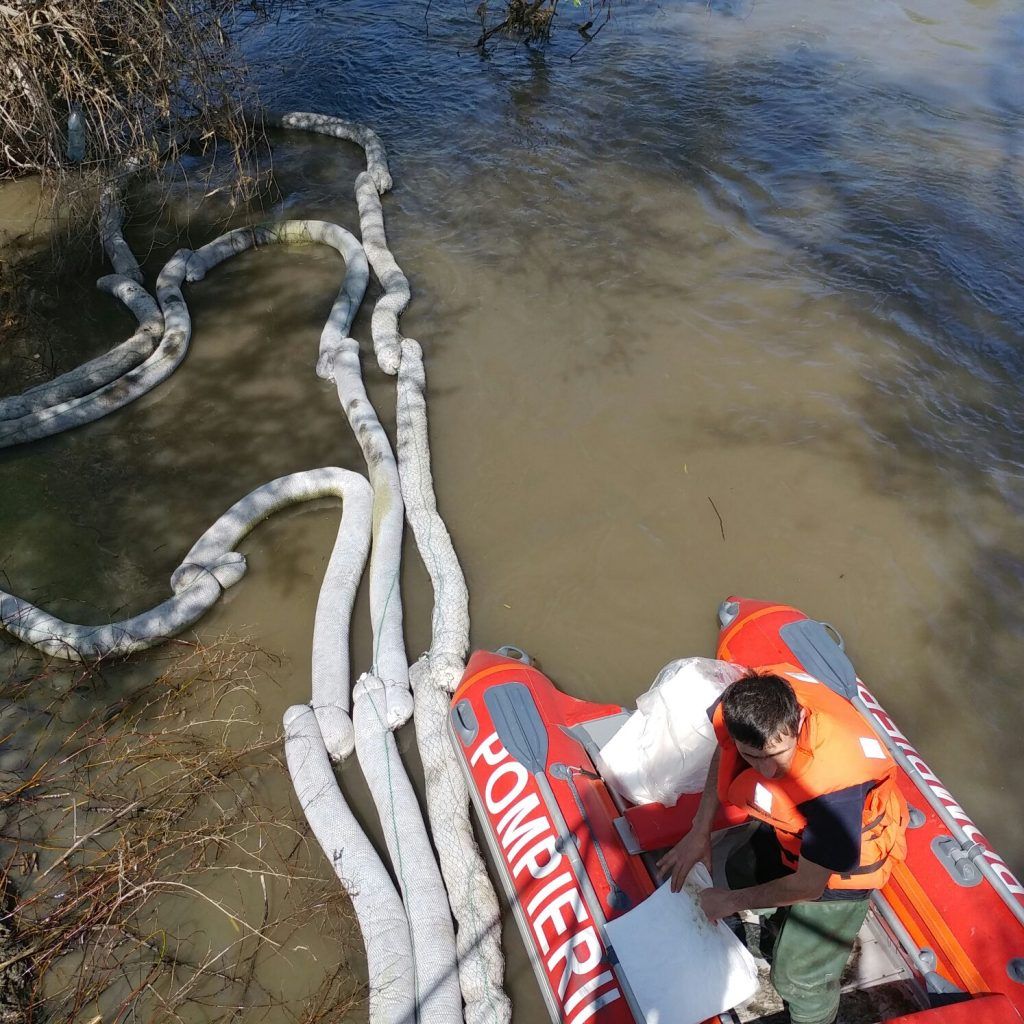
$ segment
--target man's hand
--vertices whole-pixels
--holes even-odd
[[[800,857],[796,871],[769,882],[750,887],[733,890],[710,888],[700,894],[700,903],[710,921],[714,921],[733,913],[760,908],[788,906],[806,901],[818,899],[824,891],[831,873],[830,869],[822,867]]]
[[[662,875],[671,875],[671,891],[678,893],[691,869],[700,861],[710,871],[711,865],[711,849],[710,834],[694,828],[658,861],[657,866]]]
[[[711,887],[701,891],[699,898],[700,905],[711,924],[736,912],[735,895],[731,890]]]

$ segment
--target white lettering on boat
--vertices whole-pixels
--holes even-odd
[[[475,767],[482,757],[486,765],[493,766],[498,764],[508,756],[507,752],[501,743],[496,733],[492,733],[484,742],[480,744],[471,756],[470,761],[471,767]]]
[[[485,801],[489,812],[493,814],[502,811],[517,799],[523,791],[529,778],[529,774],[524,766],[514,761],[509,761],[499,766],[489,777],[485,787]],[[495,796],[495,791],[498,787],[498,783],[509,775],[513,776],[513,781],[507,792],[500,799]]]
[[[565,961],[558,987],[558,998],[564,1003],[570,980],[573,975],[586,975],[601,963],[602,953],[601,945],[593,926],[589,925],[580,932],[575,934],[560,946],[547,961],[549,969],[553,969],[560,962]],[[582,958],[576,953],[581,946],[585,949]]]
[[[533,922],[533,930],[542,953],[547,954],[550,949],[550,941],[544,929],[545,923],[551,923],[554,934],[563,936],[571,925],[588,920],[588,915],[578,890],[574,887],[564,891],[552,900],[538,913]],[[566,908],[572,911],[572,916],[569,920],[563,912]]]
[[[858,694],[874,719],[883,731],[904,754],[917,775],[955,821],[960,823],[965,835],[982,848],[982,854],[997,875],[1015,896],[1024,896],[1024,887],[1001,858],[989,846],[988,841],[966,813],[881,706],[877,700],[858,678]]]
[[[584,1001],[585,997],[604,985],[614,980],[613,975],[609,972],[604,972],[578,988],[574,994],[566,1000],[564,1007],[566,1014],[570,1014]]]
[[[528,819],[528,815],[540,807],[540,799],[534,794],[530,794],[523,800],[516,803],[497,824],[496,829],[507,856],[510,860],[518,856],[525,845],[544,833],[549,825],[543,816]]]
[[[542,840],[529,849],[513,867],[513,874],[517,879],[522,873],[524,868],[528,867],[530,875],[534,878],[539,879],[551,874],[560,864],[563,855],[557,850],[556,836],[552,835]],[[548,855],[542,860],[544,854]]]
[[[558,832],[536,788],[531,772],[509,755],[496,732],[483,739],[469,756],[470,767],[487,770],[485,776],[473,773],[490,822],[521,897],[520,903],[536,946],[547,967],[548,982],[562,1008],[561,1018],[574,1024],[582,1024],[604,1007],[624,997],[617,980],[608,966],[599,936],[570,865],[558,847]]]
[[[532,916],[539,906],[550,896],[561,888],[567,885],[572,885],[574,880],[571,873],[565,872],[546,884],[538,893],[534,895],[527,906],[527,913]]]

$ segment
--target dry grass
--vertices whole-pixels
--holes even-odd
[[[176,164],[186,148],[207,153],[206,165],[224,175],[232,200],[249,200],[266,180],[260,164],[265,152],[262,124],[245,111],[257,110],[244,61],[234,40],[245,28],[266,18],[280,5],[280,0],[0,0],[0,180],[38,173],[41,178],[40,221],[49,248],[41,257],[55,276],[84,268],[99,250],[98,215],[100,190],[113,183],[120,189],[133,174],[154,174],[168,163]],[[0,252],[0,343],[16,362],[24,349],[47,350],[51,338],[34,297],[33,264],[40,258],[34,243],[31,260],[15,244]],[[84,124],[85,158],[75,164],[68,160],[68,123],[72,110],[79,112]],[[41,375],[28,365],[24,374],[15,373],[3,391],[19,390]]]
[[[266,14],[266,4],[255,0],[6,0],[0,4],[0,67],[4,84],[0,99],[0,176],[15,176],[32,172],[60,176],[66,167],[68,117],[73,109],[79,110],[85,126],[85,168],[121,169],[126,166],[157,166],[163,158],[174,159],[182,139],[221,140],[231,149],[240,170],[252,135],[242,115],[247,79],[242,61],[231,42],[233,32],[246,21]]]
[[[0,927],[15,930],[1,953],[0,1000],[18,997],[25,1021],[297,1021],[339,1020],[365,995],[343,955],[355,936],[349,904],[291,806],[267,806],[267,773],[287,774],[280,757],[280,737],[261,728],[257,684],[265,674],[260,652],[249,643],[223,641],[210,646],[190,646],[144,689],[83,716],[77,708],[95,705],[96,677],[86,669],[68,681],[64,667],[13,673],[5,691],[9,747],[34,738],[21,772],[6,773],[0,787],[7,816],[1,883],[8,896]],[[318,978],[304,966],[318,992],[310,999],[282,994],[281,977],[295,981],[297,936],[313,922],[316,934],[336,936],[337,958]],[[34,695],[47,691],[55,680],[67,691],[51,700],[28,707]]]

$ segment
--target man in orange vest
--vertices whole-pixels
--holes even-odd
[[[749,841],[729,855],[724,868],[729,888],[708,888],[700,896],[701,905],[711,922],[748,909],[774,914],[780,924],[771,954],[771,982],[785,1002],[793,1024],[832,1024],[838,1011],[841,976],[867,912],[870,892],[884,885],[892,869],[906,854],[907,807],[896,783],[896,764],[851,702],[792,666],[772,666],[768,671],[750,673],[729,686],[711,713],[718,744],[691,831],[659,861],[659,869],[671,875],[672,890],[678,891],[692,867],[699,861],[711,868],[711,827],[720,803],[737,805],[760,823]]]

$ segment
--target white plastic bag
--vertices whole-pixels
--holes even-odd
[[[636,804],[656,802],[673,807],[681,794],[698,792],[703,789],[716,744],[708,711],[728,685],[746,673],[744,669],[731,663],[702,658],[688,658],[674,661],[662,669],[648,691],[638,698],[636,711],[623,726],[601,749],[598,767],[606,782],[625,798]]]

